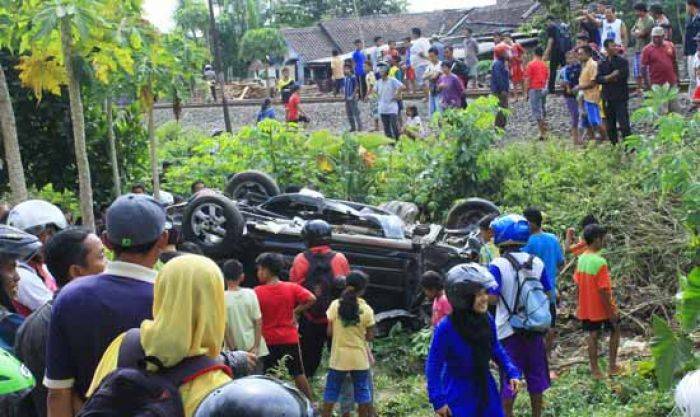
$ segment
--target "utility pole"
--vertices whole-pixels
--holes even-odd
[[[224,118],[225,128],[228,133],[232,133],[232,128],[229,114],[227,101],[225,95],[225,86],[223,76],[223,62],[218,30],[216,27],[213,4],[213,0],[208,0],[210,27],[210,38],[211,36],[214,51],[213,52],[215,63],[215,70],[218,83],[221,88],[222,105],[224,114]]]

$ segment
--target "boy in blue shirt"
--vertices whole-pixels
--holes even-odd
[[[550,310],[552,317],[552,324],[546,338],[546,346],[548,358],[553,347],[555,336],[556,301],[557,299],[556,289],[558,273],[565,261],[561,245],[558,239],[554,234],[548,233],[542,231],[542,214],[540,210],[536,208],[528,208],[522,213],[529,223],[531,234],[527,243],[523,248],[522,251],[538,257],[544,262],[545,268],[551,280],[550,285],[552,289],[550,293]]]

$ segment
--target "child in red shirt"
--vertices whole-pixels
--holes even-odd
[[[273,253],[263,253],[256,259],[257,277],[261,284],[255,288],[259,303],[262,316],[262,331],[264,338],[268,345],[269,355],[264,358],[264,366],[265,372],[278,365],[283,358],[287,357],[285,364],[297,387],[301,391],[313,402],[313,397],[310,385],[305,375],[299,345],[299,336],[297,328],[297,317],[312,306],[316,300],[315,296],[302,286],[292,283],[279,281],[279,277],[284,265],[284,261],[281,255]]]
[[[541,47],[536,47],[534,51],[533,61],[529,62],[525,70],[525,84],[527,89],[528,99],[532,114],[533,119],[537,122],[540,135],[540,140],[545,140],[547,133],[547,127],[545,118],[546,110],[547,83],[549,78],[549,69],[542,59],[543,55],[543,51]]]
[[[577,268],[573,278],[578,288],[578,308],[577,317],[582,323],[583,330],[588,332],[587,344],[591,371],[594,379],[602,379],[603,375],[598,364],[598,344],[599,332],[604,329],[610,330],[608,375],[612,376],[618,374],[620,370],[617,364],[617,356],[620,338],[620,332],[618,324],[619,316],[612,291],[612,287],[607,262],[599,253],[603,247],[606,230],[598,224],[590,224],[584,230],[584,239],[588,247],[584,253],[579,256]]]
[[[431,324],[433,328],[445,317],[452,313],[452,308],[444,292],[443,276],[439,273],[434,271],[426,271],[421,278],[421,286],[425,295],[428,300],[432,301],[432,311]]]

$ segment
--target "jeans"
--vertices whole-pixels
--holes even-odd
[[[370,370],[340,371],[329,368],[326,381],[326,388],[324,394],[324,402],[329,403],[337,403],[341,395],[341,391],[348,375],[352,378],[353,392],[354,402],[358,404],[367,404],[372,402],[372,384]]]
[[[357,74],[356,77],[359,87],[359,91],[360,99],[364,100],[367,94],[367,89],[368,89],[366,81],[366,78],[364,74],[361,75]]]
[[[398,114],[381,114],[381,118],[384,129],[385,135],[390,138],[399,139],[398,118]]]
[[[363,130],[361,118],[357,100],[355,99],[347,100],[346,98],[345,103],[346,112],[350,126],[350,131],[361,131]]]
[[[429,116],[432,116],[436,112],[441,112],[441,109],[440,98],[439,94],[430,92],[429,95]]]
[[[611,142],[615,145],[618,141],[618,123],[619,125],[619,132],[623,139],[631,134],[630,120],[627,100],[606,100],[605,103],[604,109],[606,117],[606,126],[607,134]]]

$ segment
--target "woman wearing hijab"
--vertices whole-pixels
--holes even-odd
[[[446,293],[454,311],[436,327],[426,365],[426,371],[429,399],[437,414],[442,417],[503,417],[504,413],[496,384],[489,371],[490,360],[494,360],[506,375],[512,388],[517,391],[520,374],[498,341],[494,322],[488,313],[488,298],[487,289],[496,285],[493,276],[482,266],[473,263],[459,265],[450,270],[447,275]]]
[[[167,368],[173,367],[186,358],[204,355],[214,359],[219,356],[224,338],[226,315],[224,296],[224,282],[219,267],[212,261],[200,255],[183,255],[168,262],[159,273],[155,283],[153,313],[154,320],[145,320],[140,327],[140,341],[146,356],[155,357]],[[184,407],[186,417],[191,417],[199,404],[210,392],[230,381],[231,377],[221,369],[217,368],[200,375],[179,387]],[[124,333],[113,341],[105,352],[97,368],[87,395],[91,396],[102,380],[117,367],[119,350],[124,338]]]

